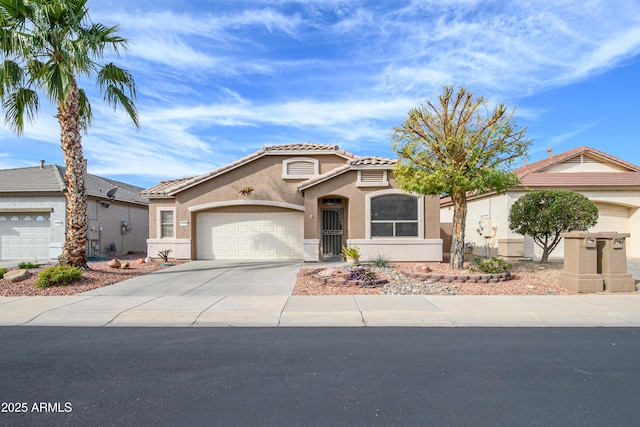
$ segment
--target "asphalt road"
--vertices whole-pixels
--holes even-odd
[[[23,426],[51,425],[310,426],[359,425],[410,426],[587,426],[638,425],[640,421],[640,328],[538,328],[209,328],[12,328],[0,328],[0,425]]]

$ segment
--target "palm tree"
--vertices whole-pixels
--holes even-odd
[[[87,203],[85,187],[86,166],[81,143],[81,131],[86,131],[92,120],[91,106],[84,90],[78,87],[78,78],[94,79],[109,106],[122,106],[135,125],[139,128],[138,115],[134,102],[136,94],[135,83],[131,73],[111,63],[99,64],[105,52],[119,53],[120,49],[126,49],[127,40],[117,35],[118,26],[108,27],[91,21],[88,13],[87,0],[0,0],[0,51],[4,57],[0,69],[0,98],[5,116],[5,123],[19,135],[23,133],[25,122],[33,122],[39,107],[38,91],[45,94],[50,101],[56,105],[61,132],[61,142],[66,170],[65,179],[67,190],[67,231],[63,253],[59,258],[59,263],[86,268],[87,258]]]

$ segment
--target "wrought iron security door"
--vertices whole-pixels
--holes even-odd
[[[334,209],[322,209],[322,226],[321,230],[322,242],[322,253],[323,257],[340,256],[342,250],[343,240],[343,234],[344,228],[343,226],[344,208],[336,208]]]

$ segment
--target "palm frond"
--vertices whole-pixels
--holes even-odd
[[[21,85],[23,76],[23,70],[15,61],[5,60],[0,66],[0,99],[5,100],[5,94],[12,92]]]
[[[25,122],[32,123],[38,110],[39,106],[38,97],[36,92],[30,89],[23,88],[19,88],[14,92],[5,98],[3,105],[5,112],[5,124],[19,135],[23,133]]]
[[[135,82],[130,72],[111,63],[104,66],[99,72],[97,76],[97,82],[101,92],[103,92],[105,101],[115,109],[119,104],[123,107],[136,126],[139,127],[138,114],[135,106],[136,90]]]

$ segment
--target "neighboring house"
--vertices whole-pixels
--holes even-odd
[[[155,257],[159,250],[170,249],[175,257],[181,259],[295,259],[315,261],[340,255],[342,245],[359,246],[363,261],[381,255],[393,260],[438,261],[442,259],[442,242],[440,238],[439,203],[437,198],[405,193],[399,189],[391,172],[396,160],[376,157],[360,157],[330,145],[302,143],[267,147],[218,169],[194,177],[161,182],[156,186],[142,192],[141,196],[149,199],[149,227],[148,254]]]
[[[528,235],[524,237],[509,230],[508,217],[511,206],[520,197],[530,191],[548,189],[564,189],[576,191],[588,197],[597,207],[599,211],[598,224],[588,231],[612,231],[632,234],[627,241],[627,256],[640,258],[640,167],[600,151],[587,147],[579,147],[554,156],[549,148],[549,158],[519,168],[513,171],[520,177],[521,184],[501,194],[490,193],[468,197],[468,208],[465,235],[465,242],[470,242],[473,246],[473,253],[480,255],[535,258],[539,260],[543,252]],[[448,230],[453,217],[453,208],[450,198],[442,198],[441,203],[441,221],[444,230]],[[550,255],[550,259],[562,259],[565,255],[562,241]]]
[[[0,170],[0,260],[56,260],[62,253],[66,230],[66,187],[64,183],[64,168],[56,165],[46,165],[42,162],[42,166]],[[142,188],[87,173],[86,178],[86,189],[88,201],[88,256],[110,256],[123,254],[129,252],[145,252],[148,227],[148,201],[138,195]]]

